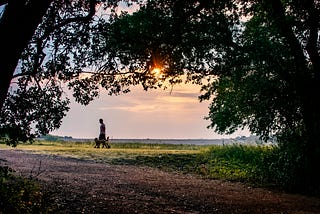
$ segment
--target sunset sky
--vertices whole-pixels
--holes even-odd
[[[200,103],[198,98],[200,87],[195,85],[176,85],[170,94],[170,90],[154,90],[146,92],[140,87],[136,87],[131,93],[118,96],[109,96],[102,93],[100,97],[87,106],[82,106],[76,103],[72,103],[71,108],[64,120],[60,129],[51,133],[51,134],[63,136],[71,136],[74,138],[93,138],[98,136],[99,128],[99,118],[104,119],[107,127],[107,135],[114,139],[125,138],[146,139],[144,138],[161,139],[211,139],[235,137],[244,135],[248,135],[248,131],[241,131],[229,136],[218,135],[211,129],[205,128],[209,125],[209,121],[203,119],[208,113],[208,108],[209,102]]]

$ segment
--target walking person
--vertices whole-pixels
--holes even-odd
[[[106,127],[103,121],[103,119],[99,119],[100,127],[99,137],[94,139],[95,143],[94,149],[95,148],[100,148],[100,144],[102,144],[102,148],[110,148],[109,141],[109,135],[106,139]]]
[[[103,119],[99,119],[100,125],[100,129],[99,140],[106,140],[106,127],[103,121]]]

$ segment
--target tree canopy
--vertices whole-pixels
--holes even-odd
[[[0,133],[10,138],[10,143],[16,144],[18,140],[27,141],[39,134],[45,134],[59,127],[62,119],[68,110],[69,99],[64,92],[70,81],[70,88],[74,87],[74,94],[78,102],[86,104],[98,95],[95,83],[87,81],[83,77],[83,73],[93,72],[94,59],[89,59],[94,36],[101,26],[109,20],[105,16],[111,17],[117,14],[118,1],[98,1],[94,0],[62,1],[45,0],[41,1],[34,0],[26,1],[1,1],[0,5],[4,7],[0,22],[0,39],[3,44],[0,65],[1,74],[0,87],[1,108],[0,121]],[[110,91],[117,91],[111,87]]]

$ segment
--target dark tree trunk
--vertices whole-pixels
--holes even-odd
[[[50,5],[53,0],[10,0],[8,3],[0,21],[0,39],[2,46],[0,50],[1,59],[0,60],[0,109],[2,109],[4,103],[7,96],[8,91],[14,73],[19,61],[19,59],[23,51],[27,46],[28,42],[30,41],[42,19]]]
[[[312,68],[308,68],[304,52],[290,25],[286,20],[284,9],[280,0],[271,0],[267,2],[270,4],[271,8],[270,14],[278,26],[280,31],[285,38],[290,48],[295,60],[296,73],[293,78],[296,91],[300,99],[301,106],[300,107],[303,118],[304,126],[304,130],[303,134],[304,140],[305,150],[301,151],[303,168],[300,175],[302,179],[301,187],[306,191],[320,194],[320,124],[320,106],[319,102],[320,88],[320,60],[317,43],[319,24],[319,17],[316,12],[311,0],[307,2],[311,3],[305,6],[308,13],[309,20],[308,21],[309,25],[307,26],[310,31],[310,35],[307,42],[306,50],[310,58]]]
[[[314,96],[317,92],[313,93],[311,92],[306,96],[310,96],[309,99],[312,99],[305,105],[307,106],[305,110],[304,118],[306,126],[306,149],[304,158],[305,164],[305,169],[303,173],[305,187],[308,191],[320,195],[320,172],[319,174],[320,168],[320,106],[317,100]],[[320,90],[317,86],[314,88],[318,88],[318,94]]]

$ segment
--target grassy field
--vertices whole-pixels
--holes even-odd
[[[129,143],[117,143],[111,144],[111,149],[94,148],[94,143],[72,142],[53,142],[37,141],[32,144],[21,144],[16,148],[9,147],[4,144],[0,144],[0,148],[27,150],[36,153],[59,155],[92,160],[103,163],[114,164],[120,164],[141,165],[159,168],[165,170],[187,173],[197,174],[206,178],[210,178],[246,182],[256,184],[262,181],[260,169],[263,165],[263,159],[272,152],[273,147],[240,145],[230,145],[226,146],[218,145],[210,146],[157,144]]]
[[[110,149],[100,148],[94,148],[94,143],[72,142],[55,142],[37,141],[32,144],[22,144],[18,145],[16,149],[26,150],[37,153],[59,155],[78,158],[83,159],[87,159],[94,160],[100,162],[125,164],[137,159],[137,157],[145,156],[146,157],[154,157],[163,155],[174,154],[196,154],[201,152],[204,148],[196,146],[190,145],[177,145],[155,144],[129,143],[120,143],[112,144]],[[10,148],[10,147],[0,144],[0,148]]]

